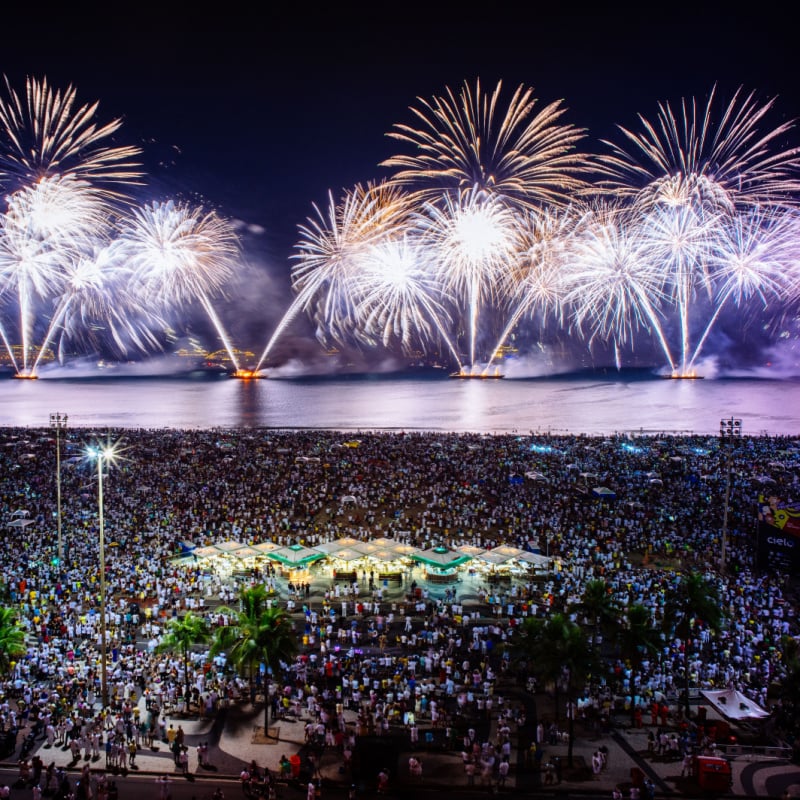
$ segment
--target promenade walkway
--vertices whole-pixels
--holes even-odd
[[[190,757],[187,774],[183,776],[165,742],[156,742],[153,748],[141,748],[127,774],[169,775],[172,780],[194,780],[201,798],[218,785],[225,787],[238,782],[241,771],[253,762],[279,776],[281,757],[300,756],[301,766],[300,784],[313,777],[304,736],[304,720],[277,720],[270,727],[270,738],[263,737],[263,707],[244,704],[221,710],[213,720],[197,715],[169,716],[169,723],[183,727]],[[619,726],[606,733],[596,733],[576,722],[572,769],[568,765],[568,743],[545,744],[543,762],[559,758],[562,777],[548,786],[543,771],[532,768],[517,746],[512,752],[512,765],[506,785],[493,790],[518,797],[530,794],[562,796],[592,795],[610,798],[615,787],[620,786],[626,799],[636,770],[653,782],[656,795],[703,796],[695,780],[681,774],[681,762],[647,755],[647,726],[640,729]],[[380,750],[375,749],[376,740],[370,740],[371,752],[381,752],[394,763],[376,762],[356,776],[343,768],[340,753],[331,747],[324,750],[316,775],[328,793],[344,795],[354,783],[360,796],[375,797],[376,785],[372,777],[383,767],[391,773],[390,794],[404,794],[418,784],[457,794],[470,788],[459,751],[426,746],[423,726],[420,746],[412,747],[406,730],[392,730]],[[800,791],[800,766],[780,759],[749,758],[745,755],[731,760],[733,782],[730,794],[740,797],[780,797],[786,789],[795,797]],[[46,766],[52,762],[77,774],[85,762],[73,762],[68,748],[39,746],[38,753]],[[592,754],[600,747],[607,747],[607,768],[596,776],[591,771]],[[422,777],[416,780],[408,770],[408,759],[413,755],[422,762]],[[206,767],[198,764],[197,745],[206,741],[209,746]],[[544,694],[529,695],[528,702],[547,709],[550,699]],[[104,757],[90,763],[92,770],[105,770]],[[355,724],[355,713],[347,712],[348,724]],[[6,759],[5,766],[15,766],[14,759]],[[482,786],[476,777],[476,789]]]

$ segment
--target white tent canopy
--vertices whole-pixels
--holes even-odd
[[[516,558],[521,561],[523,561],[536,567],[549,568],[552,559],[541,554],[528,551],[522,551]]]
[[[494,564],[503,564],[513,559],[518,558],[523,551],[521,549],[509,546],[499,546],[492,549],[483,551],[477,554],[476,558]]]
[[[405,545],[393,539],[383,537],[364,542],[360,542],[353,547],[366,555],[372,555],[373,553],[389,551],[396,553],[396,557],[416,551],[416,548],[411,548],[411,551],[407,550]]]
[[[335,559],[346,562],[355,561],[364,558],[364,554],[351,548],[340,548],[330,553],[326,554]]]
[[[327,555],[337,556],[338,552],[342,550],[350,550],[362,544],[361,541],[351,537],[343,537],[343,538],[315,545],[314,549]]]
[[[755,702],[740,692],[734,689],[727,689],[714,691],[701,690],[701,694],[712,706],[716,711],[726,718],[733,721],[756,720],[769,718],[770,713],[761,707]]]
[[[280,545],[273,542],[265,541],[266,542],[261,542],[252,546],[260,555],[265,555],[275,550],[280,549]]]
[[[464,544],[466,545],[460,545],[456,548],[458,552],[473,557],[477,556],[484,552],[486,548],[482,548],[474,545]]]

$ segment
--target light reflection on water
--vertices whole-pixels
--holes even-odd
[[[46,427],[52,412],[68,413],[70,426],[113,428],[200,428],[257,427],[356,430],[376,429],[495,432],[560,432],[598,434],[628,431],[718,433],[720,418],[734,416],[742,419],[745,434],[800,435],[800,382],[753,379],[671,380],[622,374],[596,377],[577,376],[483,381],[450,380],[445,376],[370,376],[242,381],[220,376],[195,376],[134,378],[114,377],[25,380],[0,379],[0,426]]]

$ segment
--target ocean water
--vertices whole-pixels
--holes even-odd
[[[349,430],[418,430],[491,433],[544,432],[601,435],[623,432],[716,434],[722,418],[739,417],[745,435],[800,435],[800,381],[730,378],[673,381],[645,372],[608,372],[519,379],[479,380],[451,380],[443,370],[426,373],[279,378],[244,381],[217,374],[191,373],[169,376],[125,376],[104,373],[82,377],[43,377],[34,381],[0,378],[0,426],[47,427],[51,413],[67,414],[70,427],[107,428],[210,428],[253,427]]]

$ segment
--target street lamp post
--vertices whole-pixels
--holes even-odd
[[[98,500],[99,522],[99,546],[100,568],[100,610],[101,618],[100,622],[101,642],[101,693],[103,708],[107,708],[109,703],[107,677],[107,642],[105,596],[106,596],[105,573],[104,511],[103,486],[103,467],[104,457],[100,452],[97,457],[98,473]]]
[[[56,437],[56,451],[57,505],[57,553],[59,569],[62,569],[63,557],[62,520],[61,489],[60,450],[60,433],[67,428],[68,415],[56,412],[50,414],[50,425],[55,429]]]
[[[731,487],[732,453],[733,445],[742,436],[742,420],[732,417],[728,419],[720,419],[720,439],[726,450],[726,482],[723,523],[721,546],[720,571],[723,575],[726,571],[727,563],[728,529],[728,522]]]
[[[105,447],[93,447],[88,449],[88,457],[97,460],[98,493],[98,536],[100,567],[100,634],[101,656],[101,694],[103,709],[107,708],[109,701],[107,667],[107,641],[105,552],[104,517],[103,473],[104,468],[116,455],[113,445]]]

